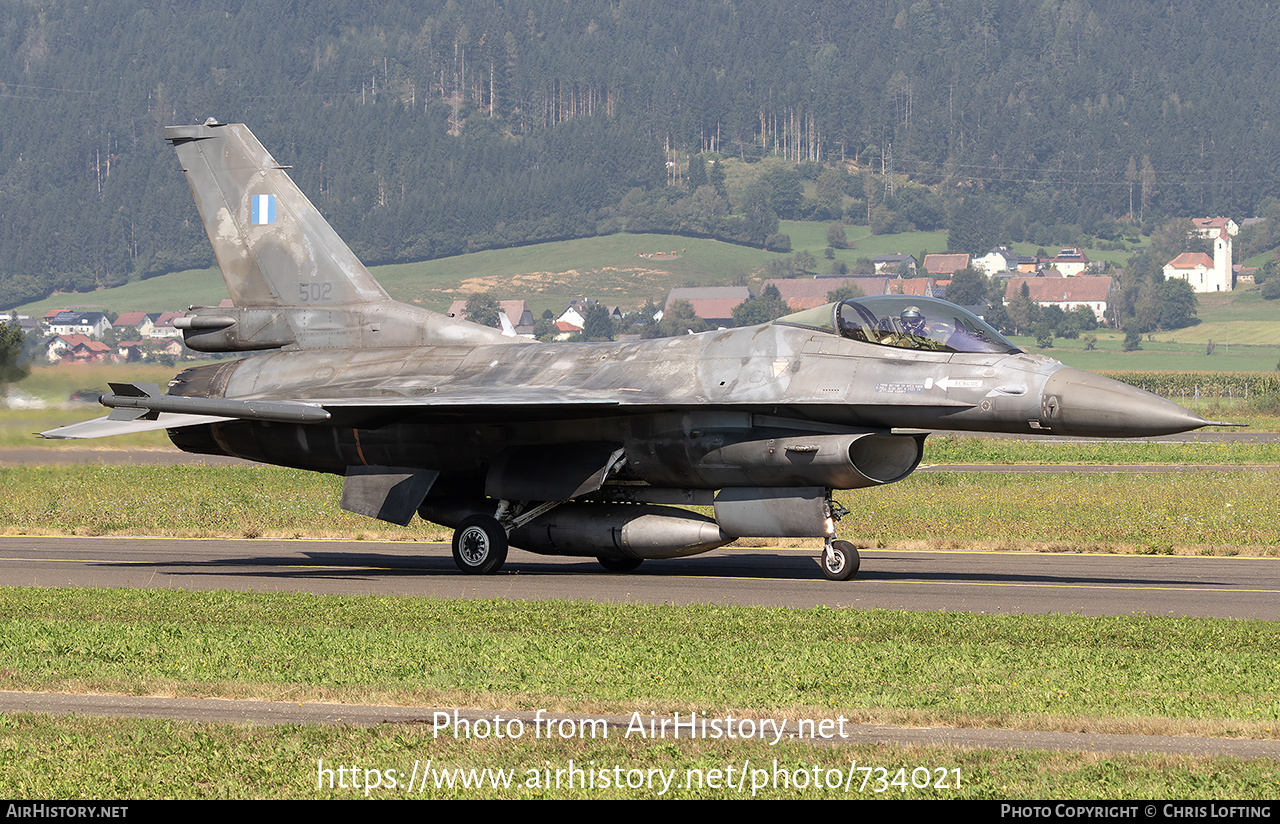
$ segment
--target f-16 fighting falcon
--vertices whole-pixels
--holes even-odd
[[[1023,351],[975,315],[950,303],[917,297],[881,296],[843,300],[759,325],[662,339],[607,343],[539,343],[392,300],[247,127],[211,121],[165,128],[165,137],[178,154],[234,306],[194,308],[178,322],[188,347],[199,352],[257,354],[184,370],[163,391],[155,384],[114,384],[100,402],[113,410],[107,417],[41,433],[48,438],[85,438],[162,428],[180,449],[341,475],[343,509],[405,526],[415,515],[453,529],[453,558],[465,573],[497,573],[511,545],[534,553],[594,557],[610,571],[632,571],[645,560],[703,553],[742,537],[824,537],[821,569],[833,581],[856,575],[860,558],[851,542],[837,540],[836,523],[846,513],[831,493],[898,482],[916,470],[929,429],[1126,438],[1188,431],[1211,422],[1153,394]]]

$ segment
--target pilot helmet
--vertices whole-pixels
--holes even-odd
[[[900,317],[904,330],[914,334],[919,334],[923,332],[925,324],[925,318],[919,307],[911,305],[902,310]]]

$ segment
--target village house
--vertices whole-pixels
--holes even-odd
[[[997,272],[1010,271],[1016,271],[1016,264],[1012,261],[1017,257],[1008,246],[1000,245],[989,250],[987,254],[980,257],[975,257],[972,261],[972,268],[982,272],[989,277],[994,276]]]
[[[847,284],[855,284],[860,280],[872,280],[883,283],[888,278],[815,278],[794,279],[769,279],[764,282],[763,287],[773,286],[777,289],[783,302],[793,311],[799,311],[823,305],[829,302],[827,298],[828,293]]]
[[[889,255],[881,255],[873,258],[874,269],[876,273],[886,272],[890,274],[899,274],[914,273],[918,265],[915,256],[899,253]]]
[[[152,339],[161,339],[182,338],[182,331],[174,326],[174,322],[177,318],[185,316],[185,312],[173,311],[162,312],[155,320],[151,331],[145,336]]]
[[[580,330],[584,328],[586,316],[590,308],[600,303],[595,299],[573,299],[564,311],[556,320],[568,323]],[[621,320],[623,315],[619,307],[615,306],[604,306],[606,313],[611,321]]]
[[[106,331],[112,328],[112,323],[103,312],[75,312],[63,310],[58,312],[48,320],[48,328],[50,333],[54,335],[81,335],[95,339],[100,339]]]
[[[46,342],[46,359],[51,363],[104,363],[111,359],[112,349],[101,341],[93,340],[80,333],[56,335]]]
[[[1099,323],[1103,321],[1108,308],[1113,278],[1106,276],[1075,276],[1056,278],[1030,277],[1012,277],[1008,279],[1005,296],[1006,304],[1019,294],[1023,284],[1027,284],[1030,300],[1043,307],[1057,306],[1065,312],[1073,311],[1082,306],[1090,307]]]
[[[946,253],[944,254],[925,254],[924,267],[927,274],[936,276],[940,275],[949,276],[960,270],[969,267],[970,257],[968,253]]]
[[[929,278],[880,277],[854,276],[836,277],[826,276],[812,279],[768,279],[763,284],[777,288],[782,299],[790,309],[797,311],[817,307],[829,302],[826,297],[830,292],[847,285],[856,287],[865,296],[898,294],[942,298],[945,294],[944,282]]]
[[[152,348],[152,352],[157,355],[167,355],[176,360],[183,358],[187,351],[183,342],[177,339],[153,339]]]
[[[1032,275],[1038,270],[1039,259],[1034,256],[1020,255],[1013,252],[1008,246],[1000,245],[992,248],[985,256],[974,258],[971,265],[974,269],[982,272],[989,277],[995,276],[1002,272],[1009,272]]]
[[[0,314],[0,323],[5,323],[18,326],[25,335],[35,329],[39,328],[40,322],[29,316],[10,311],[6,313]]]
[[[1196,292],[1205,292],[1222,291],[1222,281],[1218,278],[1214,260],[1208,255],[1202,252],[1184,252],[1163,266],[1165,280],[1176,278],[1187,281]]]
[[[574,335],[582,332],[583,328],[568,321],[556,320],[553,324],[555,332],[553,336],[553,340],[558,341],[564,341],[568,340]]]
[[[511,337],[520,336],[532,337],[536,320],[532,312],[525,300],[514,299],[498,301],[498,311],[499,327],[505,336]],[[454,300],[446,313],[451,317],[466,318],[466,310],[467,300]]]
[[[1053,259],[1046,261],[1045,266],[1055,270],[1064,277],[1074,277],[1082,275],[1089,266],[1091,262],[1080,248],[1062,248]]]
[[[160,317],[160,313],[149,313],[133,311],[122,313],[117,317],[113,327],[122,331],[129,328],[134,328],[140,337],[148,337],[153,330],[155,320]]]
[[[585,317],[591,301],[576,299],[571,301],[563,312],[556,319],[557,323],[565,322],[579,331],[584,327],[585,321]]]
[[[119,343],[116,350],[116,361],[130,363],[139,362],[145,359],[145,353],[148,342],[141,340],[132,340]]]
[[[947,280],[939,280],[932,278],[913,278],[909,279],[897,278],[886,284],[887,291],[883,294],[908,295],[941,299],[945,297],[946,287],[951,282]]]
[[[525,300],[501,300],[499,304],[499,319],[504,336],[512,337],[522,335],[532,335],[535,320],[532,312]]]
[[[678,287],[671,290],[663,306],[664,313],[675,300],[685,300],[691,304],[696,315],[711,324],[728,327],[733,325],[733,309],[750,298],[749,290],[745,287]]]

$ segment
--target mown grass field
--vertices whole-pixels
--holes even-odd
[[[1271,800],[1277,792],[1277,766],[1268,760],[1028,750],[1012,754],[996,750],[865,745],[825,746],[784,741],[774,747],[754,741],[653,743],[635,740],[535,741],[524,739],[480,743],[433,738],[430,727],[394,724],[377,727],[257,727],[127,719],[10,717],[0,717],[0,741],[16,758],[0,779],[0,789],[10,798],[219,799],[730,799],[1042,799],[1122,799]],[[917,789],[911,782],[922,769],[927,776],[959,770],[959,787]],[[567,788],[569,767],[594,769],[599,783],[590,788]],[[600,770],[612,775],[617,767],[637,789],[601,786]],[[359,769],[353,789],[349,770],[341,785],[319,770],[339,766]],[[365,771],[393,771],[402,788],[392,790]],[[656,775],[653,790],[643,784],[650,770],[662,770],[676,779],[669,790]],[[828,788],[827,782],[854,768],[851,791]],[[494,770],[508,771],[508,787],[494,789]],[[747,770],[741,790],[725,787],[726,773],[736,781]],[[769,785],[776,769],[796,784]],[[416,769],[429,780],[404,789]],[[466,775],[484,782],[481,788],[461,786]],[[548,770],[561,773],[559,790]],[[719,790],[707,785],[718,774]],[[824,784],[815,786],[815,770]]]
[[[995,616],[819,609],[803,610],[702,606],[686,607],[120,590],[0,589],[1,688],[181,695],[630,714],[696,712],[716,717],[845,719],[850,723],[1072,730],[1275,738],[1280,727],[1280,628],[1273,622],[1059,616]],[[967,798],[1272,798],[1280,789],[1280,767],[1275,761],[866,746],[830,748],[792,742],[688,741],[577,737],[565,740],[435,738],[427,726],[397,725],[368,729],[296,728],[10,716],[0,720],[0,749],[14,757],[0,776],[0,791],[11,797],[111,796],[116,797],[357,797],[359,791],[317,788],[317,762],[409,771],[415,758],[441,767],[539,769],[547,763],[689,770],[781,763],[786,770],[849,769],[852,761],[893,771],[923,766],[961,770],[959,788],[849,793],[852,797]],[[647,791],[435,790],[423,797],[650,797]],[[764,791],[765,797],[819,797],[845,794],[786,788]],[[694,790],[675,797],[742,797],[737,791]]]

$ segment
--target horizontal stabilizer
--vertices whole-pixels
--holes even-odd
[[[158,413],[155,418],[148,418],[144,410],[143,417],[131,420],[123,420],[115,417],[115,412],[111,415],[38,433],[40,437],[48,439],[84,439],[105,437],[168,429],[174,429],[203,424],[215,423],[233,419],[228,417],[186,414]]]

